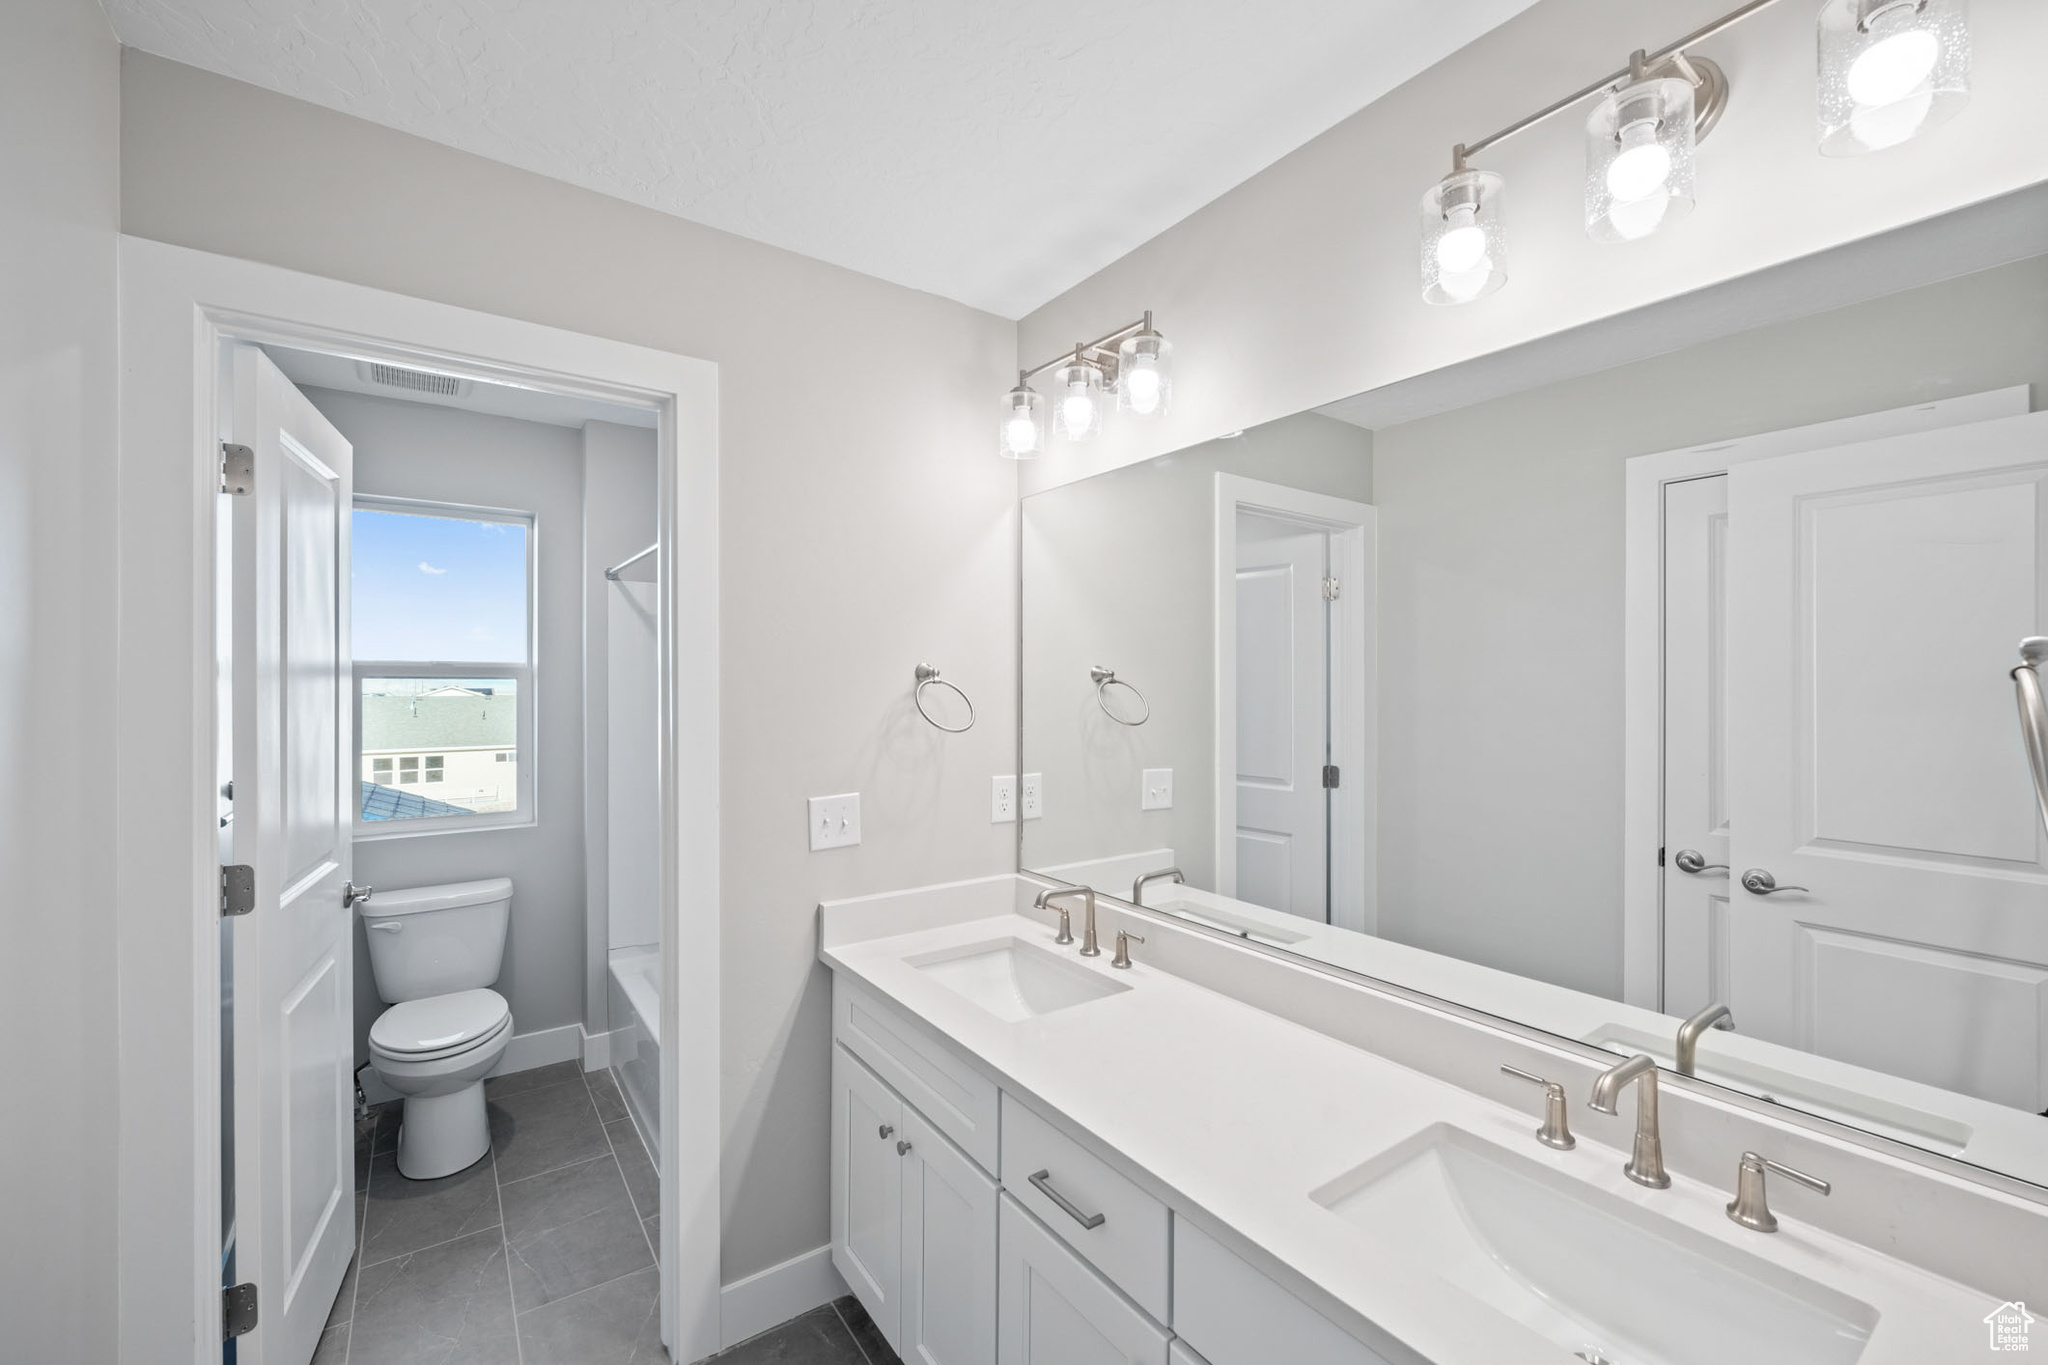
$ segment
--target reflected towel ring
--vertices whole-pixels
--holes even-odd
[[[1096,695],[1099,706],[1108,717],[1119,724],[1135,727],[1144,724],[1149,718],[1150,713],[1149,702],[1141,691],[1127,681],[1117,677],[1114,671],[1098,665],[1090,670],[1091,679],[1097,683]],[[1127,719],[1110,708],[1106,701],[1105,690],[1112,685],[1123,687],[1135,696],[1143,709],[1143,714],[1136,719]]]
[[[919,713],[933,726],[947,733],[962,733],[972,728],[975,717],[972,702],[956,684],[942,679],[938,669],[928,664],[920,663],[915,670],[916,686],[913,698]],[[935,718],[926,710],[922,695],[926,688],[934,685],[952,690],[967,708],[968,715],[966,723],[957,727],[947,725]]]

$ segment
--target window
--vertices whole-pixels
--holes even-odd
[[[532,517],[520,513],[365,498],[357,500],[352,519],[352,641],[357,699],[357,738],[362,791],[357,835],[367,837],[531,823],[534,809],[532,763],[520,760],[533,752],[532,583],[535,536]]]

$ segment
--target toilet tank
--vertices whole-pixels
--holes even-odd
[[[377,889],[369,901],[359,903],[378,995],[388,1004],[493,985],[500,973],[514,885],[507,877],[396,890]]]

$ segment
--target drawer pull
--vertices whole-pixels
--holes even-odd
[[[1084,1214],[1078,1207],[1052,1187],[1050,1180],[1050,1172],[1047,1168],[1029,1176],[1029,1183],[1082,1226],[1086,1230],[1093,1230],[1107,1221],[1103,1213]]]
[[[879,1125],[878,1134],[879,1138],[886,1140],[895,1132],[894,1125],[886,1124]]]

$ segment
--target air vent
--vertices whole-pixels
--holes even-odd
[[[358,369],[362,378],[378,386],[449,397],[466,395],[470,387],[470,381],[458,377],[375,362],[358,362]]]

